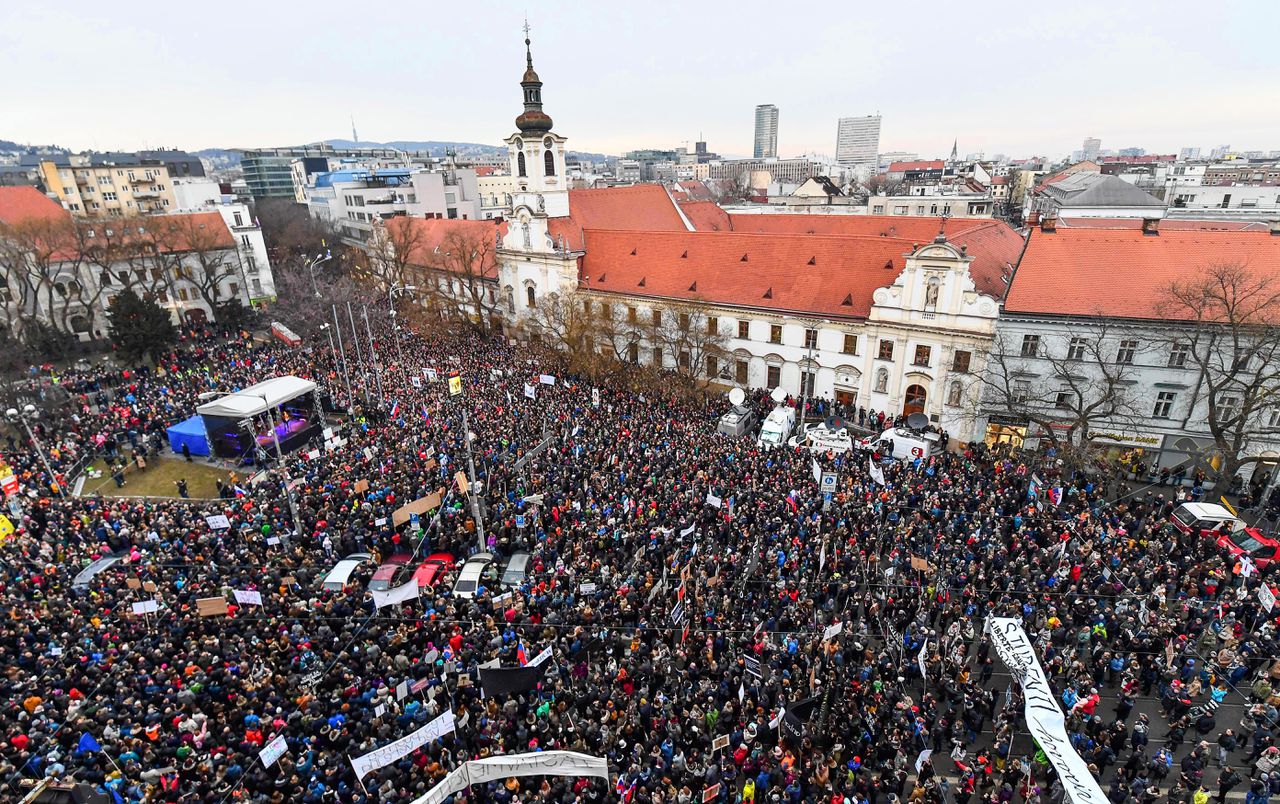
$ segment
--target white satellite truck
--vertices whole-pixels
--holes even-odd
[[[906,426],[888,428],[881,434],[868,437],[860,442],[860,448],[894,459],[913,461],[918,458],[925,459],[941,453],[945,448],[938,433],[927,431],[928,417],[920,413],[915,413],[908,416]]]
[[[762,425],[757,441],[758,445],[767,448],[785,445],[791,434],[796,422],[796,409],[790,406],[782,404],[786,397],[786,392],[780,387],[775,389],[770,395],[777,405],[768,415]]]
[[[757,414],[748,407],[744,407],[745,393],[741,388],[733,388],[729,393],[729,400],[733,407],[720,417],[717,426],[717,433],[733,437],[739,437],[749,434],[755,427],[757,420]]]

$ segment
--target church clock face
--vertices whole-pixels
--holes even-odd
[[[521,139],[517,138],[515,141],[514,146],[517,150],[523,150],[524,145]]]
[[[551,149],[553,146],[553,141],[550,137],[544,138],[544,147],[547,149]]]

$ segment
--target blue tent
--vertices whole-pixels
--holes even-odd
[[[207,456],[210,452],[202,416],[196,415],[167,429],[171,449],[176,453],[181,453],[184,443],[192,455]]]

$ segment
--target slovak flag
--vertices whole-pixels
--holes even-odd
[[[1048,496],[1051,503],[1056,507],[1061,504],[1063,491],[1060,486],[1056,486],[1049,489]]]
[[[522,641],[517,644],[516,658],[519,664],[522,667],[527,665],[527,658],[525,648]]]
[[[424,420],[429,422],[429,415],[427,407],[424,403],[421,412]]]
[[[390,411],[390,418],[394,419],[397,417],[400,407],[400,403],[398,399],[393,402],[392,407]]]
[[[247,496],[248,492],[240,486],[236,485],[233,488],[236,497],[243,497]]]

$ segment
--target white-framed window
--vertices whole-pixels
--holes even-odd
[[[1171,391],[1160,391],[1157,396],[1153,412],[1153,418],[1166,419],[1170,418],[1172,407],[1176,398],[1176,393]]]
[[[1135,339],[1125,339],[1119,342],[1116,360],[1117,364],[1126,365],[1132,365],[1133,363],[1135,354],[1138,348],[1138,341]]]
[[[1022,341],[1021,348],[1021,357],[1037,357],[1040,343],[1040,336],[1036,334],[1025,334]]]
[[[1230,395],[1224,395],[1218,397],[1216,406],[1217,410],[1217,419],[1219,423],[1227,423],[1236,416],[1240,405],[1240,400],[1238,396]]]
[[[1189,344],[1183,343],[1175,343],[1171,348],[1168,363],[1168,367],[1173,368],[1184,368],[1186,365],[1190,356],[1190,348]]]
[[[1087,339],[1083,337],[1071,337],[1069,344],[1067,359],[1073,361],[1083,361],[1087,344]]]

